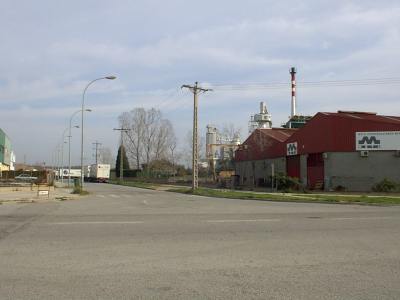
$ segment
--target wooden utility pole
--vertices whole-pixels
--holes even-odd
[[[120,160],[119,181],[121,184],[123,181],[123,132],[127,132],[131,129],[121,128],[115,128],[112,130],[115,130],[120,131],[121,135],[120,137],[121,141],[120,146]]]
[[[186,88],[190,90],[194,95],[194,99],[193,122],[193,132],[192,167],[192,189],[193,191],[198,188],[198,96],[199,92],[203,92],[204,93],[208,91],[212,91],[212,89],[208,89],[202,88],[198,86],[198,81],[197,83],[196,81],[194,86],[188,85],[182,85],[181,89],[182,88]]]

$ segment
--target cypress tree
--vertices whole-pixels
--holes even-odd
[[[118,152],[116,162],[116,177],[119,178],[120,174],[120,163],[121,147],[122,147],[123,166],[123,172],[130,169],[129,163],[128,159],[126,155],[125,147],[123,146],[120,146],[118,150]]]

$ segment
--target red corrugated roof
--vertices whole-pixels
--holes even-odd
[[[339,117],[340,118],[346,118],[362,120],[383,123],[396,124],[400,124],[400,117],[396,116],[390,116],[378,115],[375,113],[364,112],[344,111],[339,111],[336,113],[322,112],[322,114]]]
[[[355,151],[355,132],[390,131],[400,131],[400,117],[396,116],[390,116],[378,115],[374,113],[347,111],[340,111],[336,113],[326,112],[318,113],[301,128],[297,129],[274,128],[272,129],[258,129],[254,131],[235,153],[235,160],[258,160],[262,159],[286,156],[286,147],[287,143],[297,142],[298,146],[298,154],[330,152],[350,152]]]
[[[302,128],[288,139],[285,143],[298,142],[298,154],[329,152],[348,152],[355,151],[355,132],[382,131],[400,131],[400,117],[378,115],[370,113],[356,112],[342,112],[334,113],[325,112],[318,113]]]
[[[297,129],[275,128],[270,129],[256,129],[246,140],[239,148],[235,153],[235,160],[239,161],[244,160],[258,160],[268,158],[284,156],[286,150],[284,142],[295,132],[297,131]]]

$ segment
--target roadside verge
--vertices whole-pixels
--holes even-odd
[[[125,182],[121,185],[155,190],[159,190],[171,192],[211,197],[237,199],[268,201],[291,202],[318,203],[356,204],[375,205],[400,205],[400,196],[387,194],[383,195],[377,194],[344,194],[322,193],[273,193],[261,192],[245,191],[221,189],[205,188],[199,188],[193,192],[190,187],[178,186],[174,186],[163,184],[148,183],[140,182]],[[117,184],[113,182],[110,184]]]

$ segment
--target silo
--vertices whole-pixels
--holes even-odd
[[[208,159],[213,158],[213,148],[217,143],[217,129],[216,127],[211,125],[207,125],[206,142],[206,154]]]

